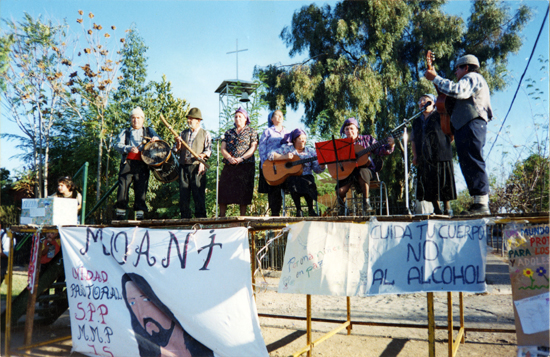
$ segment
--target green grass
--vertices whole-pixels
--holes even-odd
[[[14,297],[16,296],[27,287],[27,272],[24,270],[13,271],[12,295]],[[5,302],[7,293],[7,275],[0,287],[0,299]]]

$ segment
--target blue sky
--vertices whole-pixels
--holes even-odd
[[[274,63],[289,64],[299,62],[303,57],[289,58],[287,49],[279,35],[284,26],[290,25],[293,13],[312,1],[55,1],[39,1],[3,0],[0,5],[0,16],[4,19],[21,19],[25,11],[34,16],[42,15],[44,19],[66,19],[74,33],[80,34],[80,26],[75,21],[79,10],[96,14],[94,20],[105,27],[117,25],[117,36],[123,37],[122,30],[135,25],[148,47],[148,80],[160,81],[163,74],[172,82],[174,94],[200,108],[203,114],[205,128],[214,130],[218,127],[219,97],[214,91],[223,80],[236,78],[235,55],[226,53],[234,50],[238,38],[239,48],[249,50],[239,53],[239,79],[252,80],[252,73],[255,65],[263,66]],[[511,152],[510,156],[525,155],[535,133],[531,121],[531,110],[542,115],[548,123],[548,72],[541,71],[537,58],[542,54],[548,60],[548,21],[525,79],[531,77],[537,81],[545,92],[545,101],[539,105],[526,101],[527,96],[524,90],[520,92],[506,123],[511,134],[501,134],[488,162],[490,172],[500,170],[503,165],[503,149]],[[520,52],[509,61],[510,83],[506,91],[492,95],[492,104],[496,118],[488,126],[489,130],[486,153],[489,149],[509,107],[519,79],[525,67],[544,16],[549,1],[506,1],[512,10],[520,4],[526,4],[533,8],[534,15],[524,31],[524,43]],[[16,160],[10,159],[16,152],[12,144],[2,139],[0,165],[12,171],[23,166]],[[445,8],[447,12],[468,17],[471,5],[469,1],[451,1]],[[290,128],[303,127],[300,121],[303,110],[286,114],[286,126]],[[0,131],[18,133],[18,128],[6,118],[6,112],[1,114]],[[457,171],[458,186],[463,186],[462,176]],[[334,5],[334,1],[317,3]]]

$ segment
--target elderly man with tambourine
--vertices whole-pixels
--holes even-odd
[[[120,167],[118,181],[118,190],[116,206],[116,219],[123,220],[126,216],[126,211],[128,204],[128,194],[130,183],[134,183],[135,202],[134,203],[135,217],[138,221],[144,218],[144,214],[147,210],[146,201],[146,194],[148,186],[149,174],[150,176],[149,167],[143,162],[141,153],[145,144],[149,138],[153,142],[160,139],[157,133],[150,127],[144,127],[144,111],[139,107],[137,107],[130,113],[131,127],[124,130],[118,135],[118,142],[115,147],[123,156]]]

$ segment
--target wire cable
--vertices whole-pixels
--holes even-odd
[[[550,7],[548,7],[540,29],[534,45],[532,51],[525,69],[519,81],[518,86],[515,93],[507,113],[505,117],[494,141],[488,154],[486,155],[486,159],[488,158],[500,134],[510,112],[520,88],[523,79],[526,73],[532,58],[533,58],[536,47],[541,34],[545,24],[548,17]]]

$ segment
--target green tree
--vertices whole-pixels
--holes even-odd
[[[104,175],[102,166],[103,158],[103,151],[106,146],[109,151],[112,144],[112,137],[110,127],[110,119],[108,115],[108,108],[111,98],[111,94],[115,87],[117,78],[117,74],[120,67],[120,53],[117,42],[113,43],[116,28],[113,24],[109,29],[103,29],[102,25],[92,22],[95,16],[91,11],[88,15],[88,23],[84,25],[83,11],[79,10],[80,17],[76,21],[81,24],[85,42],[79,42],[77,49],[79,57],[83,55],[84,65],[70,75],[70,79],[66,84],[72,95],[66,99],[65,103],[80,120],[82,125],[87,126],[92,137],[87,137],[97,144],[96,177],[96,200],[100,199],[103,179]],[[120,42],[124,43],[125,39],[121,37]]]
[[[532,154],[523,161],[516,163],[511,174],[503,185],[495,185],[492,189],[490,203],[492,211],[506,213],[522,213],[545,212],[549,212],[549,184],[550,160],[547,155]]]
[[[28,148],[31,155],[26,157],[36,175],[36,180],[38,189],[36,193],[39,198],[47,195],[49,152],[52,126],[58,118],[61,111],[61,103],[63,95],[63,81],[68,77],[64,68],[66,64],[64,56],[67,49],[66,40],[66,24],[56,25],[49,21],[44,21],[39,17],[35,19],[26,13],[21,22],[11,21],[5,21],[6,29],[2,34],[0,42],[2,46],[0,59],[1,63],[0,71],[2,91],[2,102],[8,113],[8,118],[16,123],[23,135],[2,135],[7,138],[22,140],[22,146]]]
[[[443,1],[415,1],[411,2],[372,0],[372,1],[341,1],[332,8],[328,5],[321,7],[314,5],[304,6],[293,15],[291,26],[282,29],[280,37],[290,49],[289,55],[307,53],[310,58],[302,63],[288,66],[273,65],[256,69],[256,74],[266,74],[267,92],[265,96],[271,109],[289,106],[296,110],[301,103],[305,107],[304,124],[320,133],[336,134],[345,118],[355,116],[361,123],[363,133],[386,137],[390,130],[416,111],[416,101],[421,94],[435,91],[432,84],[423,78],[426,50],[431,49],[437,56],[435,66],[440,75],[451,79],[455,60],[465,53],[476,54],[482,65],[482,71],[492,91],[504,89],[507,57],[521,48],[520,32],[530,16],[530,9],[521,5],[513,15],[504,3],[496,1],[474,1],[471,10],[471,14],[466,23],[460,17],[445,14],[442,9]],[[404,172],[401,156],[398,152],[386,159],[381,178],[388,183],[393,198],[402,198],[405,181],[390,173]]]
[[[101,161],[105,132],[105,113],[109,100],[109,94],[115,83],[117,70],[116,47],[112,52],[108,42],[113,32],[102,31],[102,26],[93,22],[94,14],[88,13],[90,21],[88,28],[82,28],[85,35],[83,41],[73,41],[68,34],[66,24],[55,25],[50,21],[42,21],[39,16],[36,20],[27,14],[21,22],[7,21],[7,31],[1,35],[0,65],[1,85],[5,87],[3,104],[10,109],[10,119],[17,123],[23,134],[11,137],[20,140],[19,146],[26,150],[25,158],[29,158],[28,154],[32,153],[31,169],[37,174],[37,181],[41,187],[39,197],[47,195],[50,158],[50,149],[56,148],[55,158],[61,161],[54,164],[66,175],[74,172],[67,172],[71,165],[65,165],[69,156],[82,164],[92,151],[97,153],[97,167],[96,190],[99,196],[101,188]],[[76,136],[82,136],[84,145],[74,145],[75,149],[86,147],[85,155],[75,157],[63,149],[65,143],[71,145],[78,141]],[[96,143],[97,150],[90,149],[90,143]],[[78,18],[76,22],[84,24],[83,18]]]
[[[10,171],[4,168],[0,168],[0,185],[1,191],[0,202],[0,206],[4,205],[13,204],[11,197],[8,196],[8,191],[12,184],[12,180],[10,177]]]
[[[145,44],[137,29],[133,27],[128,30],[124,44],[121,50],[121,75],[119,78],[119,84],[117,90],[113,94],[114,101],[120,108],[123,113],[130,113],[131,110],[138,106],[145,110],[149,105],[149,100],[151,97],[150,89],[151,85],[146,83],[147,71],[147,58],[145,55],[148,48]]]

